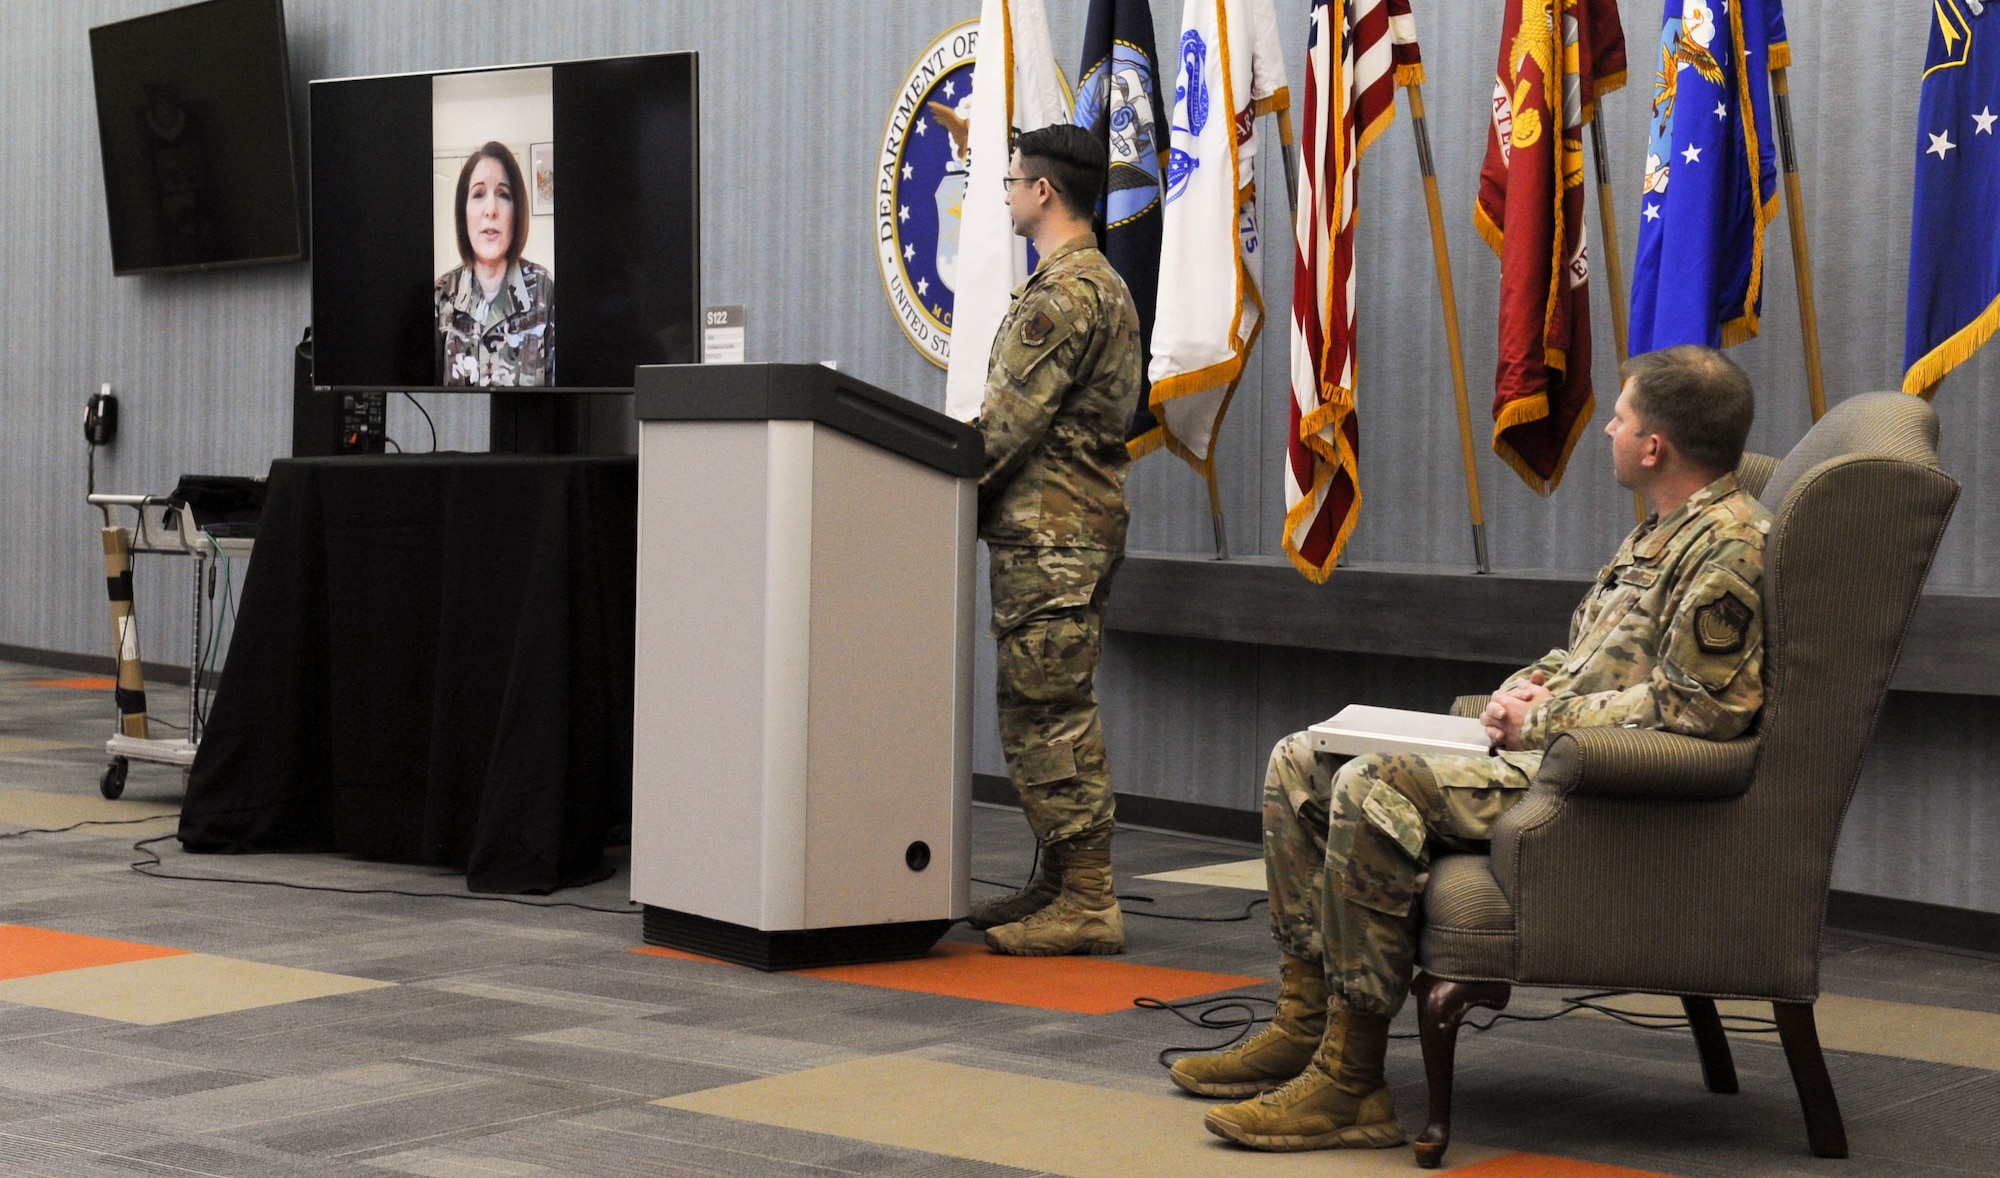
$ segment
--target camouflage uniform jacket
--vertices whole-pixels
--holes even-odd
[[[1130,460],[1124,438],[1141,390],[1140,326],[1128,288],[1087,234],[1062,245],[1043,258],[1035,273],[1018,288],[994,338],[984,399],[977,425],[984,439],[985,465],[980,484],[980,535],[991,543],[1123,551],[1128,519],[1124,483]]]
[[[1576,727],[1614,725],[1659,729],[1716,740],[1735,738],[1748,728],[1762,702],[1763,631],[1761,581],[1770,514],[1729,474],[1704,487],[1664,519],[1650,518],[1629,535],[1573,615],[1568,649],[1558,649],[1511,677],[1503,688],[1540,670],[1554,695],[1528,712],[1520,736],[1525,749],[1544,749],[1558,734]]]
[[[440,384],[448,386],[549,386],[554,380],[553,277],[545,268],[525,259],[510,264],[502,287],[483,310],[482,292],[469,264],[453,269],[436,280],[434,295]]]

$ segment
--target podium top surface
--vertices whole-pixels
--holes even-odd
[[[978,478],[984,465],[983,441],[974,427],[826,366],[813,364],[749,363],[639,366],[635,371],[634,414],[639,421],[718,421],[805,420],[820,423],[953,476]]]

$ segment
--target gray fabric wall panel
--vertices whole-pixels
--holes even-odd
[[[1124,687],[1114,703],[1105,704],[1105,731],[1115,789],[1171,799],[1239,809],[1257,809],[1267,742],[1260,743],[1259,694],[1255,689],[1262,648],[1194,640],[1129,641],[1109,634],[1101,678]],[[1226,683],[1242,689],[1218,692],[1186,690],[1194,682]]]
[[[2000,911],[2000,861],[1993,853],[2000,844],[2000,800],[1995,794],[2000,778],[2000,699],[1913,693],[1891,693],[1847,814],[1832,879],[1835,888],[1988,911]]]

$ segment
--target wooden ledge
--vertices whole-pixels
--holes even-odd
[[[1119,569],[1105,624],[1114,631],[1308,649],[1475,662],[1520,667],[1565,642],[1571,614],[1591,581],[1586,575],[1549,571],[1503,571],[1480,575],[1468,568],[1362,563],[1342,566],[1321,586],[1309,582],[1283,558],[1257,557],[1221,561],[1195,554],[1133,552]],[[1892,688],[1898,690],[2000,696],[2000,597],[1927,592],[1919,605]]]

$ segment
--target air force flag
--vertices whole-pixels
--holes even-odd
[[[1634,355],[1680,344],[1733,345],[1757,334],[1761,306],[1764,228],[1776,213],[1777,179],[1767,71],[1790,64],[1780,0],[1666,0],[1655,81],[1630,316],[1630,350]]]
[[[1965,360],[2000,328],[2000,109],[2000,17],[1990,0],[1934,0],[1920,103],[1906,325],[1904,391],[1928,396],[1948,372]]]

